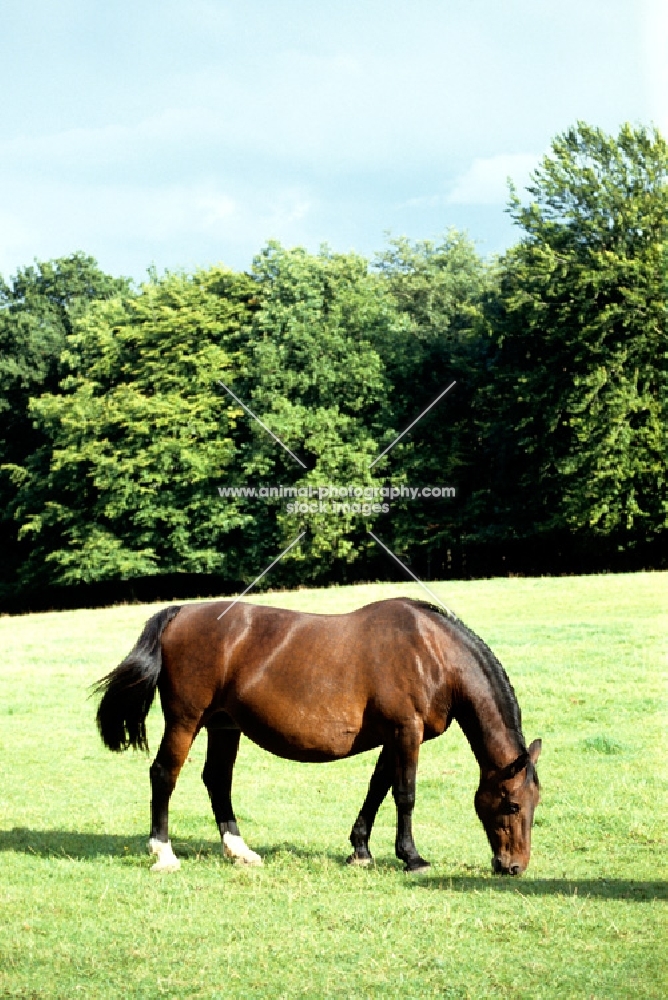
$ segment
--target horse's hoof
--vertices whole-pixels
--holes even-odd
[[[431,868],[431,864],[423,859],[419,859],[414,862],[405,864],[404,870],[406,873],[415,874],[419,874],[427,871]]]
[[[181,866],[180,860],[173,855],[171,858],[159,859],[152,865],[150,870],[153,872],[164,872],[166,873],[178,871]]]
[[[367,867],[373,864],[373,859],[371,856],[365,857],[361,857],[353,853],[346,860],[347,865],[359,867]]]
[[[234,862],[234,864],[245,867],[259,867],[263,866],[263,859],[255,852],[249,850],[247,855],[241,857],[225,852],[225,857]]]
[[[148,845],[149,853],[157,855],[158,859],[151,867],[151,871],[156,872],[171,872],[178,871],[181,865],[179,860],[174,853],[170,842],[162,842],[155,839],[151,838]]]
[[[263,865],[263,860],[257,853],[253,851],[246,845],[241,836],[231,834],[227,831],[223,836],[223,848],[224,856],[229,859],[240,865],[258,867]]]

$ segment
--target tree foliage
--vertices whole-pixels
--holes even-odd
[[[606,545],[605,552],[642,549],[667,538],[668,314],[668,149],[658,131],[625,125],[615,137],[581,123],[557,138],[534,173],[525,202],[512,190],[509,211],[522,233],[518,243],[493,264],[483,263],[468,237],[451,231],[439,242],[392,239],[372,263],[357,255],[266,245],[246,275],[218,267],[192,274],[153,274],[141,288],[105,274],[83,253],[28,267],[0,286],[0,446],[4,595],[16,589],[188,572],[251,580],[304,529],[307,536],[272,573],[272,583],[345,578],[347,571],[373,574],[375,549],[367,533],[379,512],[334,512],[318,505],[307,512],[278,498],[219,496],[226,487],[286,486],[303,492],[317,486],[451,486],[458,497],[417,503],[396,501],[377,529],[392,549],[427,573],[443,571],[452,551],[480,546],[549,543],[568,536],[579,546]],[[452,382],[456,386],[372,467],[373,460]],[[223,382],[266,426],[261,426],[218,382]]]
[[[30,556],[31,546],[20,544],[17,534],[16,484],[25,473],[26,463],[47,465],[52,441],[28,417],[29,401],[44,392],[59,392],[59,384],[64,372],[61,357],[77,319],[83,316],[90,303],[125,291],[130,287],[127,279],[111,277],[100,270],[93,258],[77,253],[72,255],[21,269],[8,283],[0,278],[0,468],[0,593],[13,587],[21,567]]]
[[[469,509],[460,502],[461,496],[470,496],[476,473],[478,445],[476,399],[485,368],[485,357],[489,346],[484,301],[489,288],[489,273],[467,236],[451,230],[441,242],[394,239],[376,259],[376,266],[387,282],[405,324],[397,338],[384,344],[381,351],[392,390],[391,422],[381,443],[387,444],[411,422],[454,381],[453,388],[385,458],[378,472],[386,471],[393,481],[423,486],[454,486],[459,500],[441,499],[417,506],[412,503],[397,504],[393,524],[393,539],[398,549],[407,552],[421,546],[431,549],[455,545],[464,533],[470,533]]]
[[[666,487],[666,428],[668,389],[668,326],[666,268],[668,257],[668,149],[658,132],[625,125],[616,138],[581,123],[558,138],[534,174],[527,206],[513,193],[509,211],[525,234],[500,263],[500,291],[493,305],[491,319],[497,351],[487,396],[491,403],[488,422],[497,460],[496,468],[509,515],[517,531],[550,530],[557,527],[637,539],[665,529],[668,510]]]
[[[217,269],[191,276],[171,274],[92,306],[76,323],[61,360],[67,372],[58,393],[45,393],[31,401],[30,414],[52,445],[46,469],[37,454],[23,467],[11,468],[18,489],[15,507],[23,538],[31,538],[31,557],[22,569],[26,583],[47,573],[54,582],[71,583],[175,571],[226,572],[229,556],[221,543],[230,526],[244,523],[234,506],[216,503],[215,484],[236,453],[229,433],[240,410],[216,388],[216,378],[225,377],[233,361],[224,340],[245,321],[253,288],[247,278]]]
[[[368,466],[378,450],[377,440],[387,419],[388,384],[379,347],[398,335],[403,325],[385,283],[369,271],[368,262],[355,254],[333,254],[325,247],[315,256],[301,249],[288,250],[273,242],[254,261],[253,274],[259,306],[244,334],[243,365],[236,385],[249,406],[301,461],[302,467],[253,420],[247,421],[245,431],[239,434],[239,461],[229,481],[294,486],[302,490],[323,485],[372,484]],[[305,517],[281,504],[259,506],[256,500],[247,505],[256,517],[256,531],[250,543],[255,568],[284,547],[308,525],[308,537],[288,557],[299,562],[300,578],[313,578],[338,560],[354,560],[366,544],[355,515],[319,508]]]

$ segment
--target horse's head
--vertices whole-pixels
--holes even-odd
[[[540,799],[539,786],[535,765],[541,750],[541,740],[537,739],[513,762],[501,770],[491,771],[483,776],[475,797],[475,807],[486,833],[493,852],[492,866],[494,873],[520,875],[527,867],[530,859],[531,833],[534,811]]]

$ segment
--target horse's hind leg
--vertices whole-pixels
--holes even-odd
[[[232,806],[231,793],[233,770],[238,750],[241,732],[236,728],[222,726],[218,719],[208,729],[208,739],[207,754],[202,776],[205,785],[209,794],[216,822],[220,832],[225,855],[240,863],[251,865],[262,865],[262,859],[258,854],[248,848],[240,834]]]
[[[388,747],[384,746],[381,751],[374,771],[370,781],[368,792],[351,832],[350,841],[353,847],[353,854],[347,858],[347,864],[366,865],[372,863],[372,856],[369,850],[369,840],[377,812],[392,784],[394,772],[392,753]]]
[[[181,866],[172,849],[168,833],[168,819],[169,801],[182,766],[194,739],[195,732],[193,728],[167,723],[161,743],[155,759],[150,769],[150,776],[152,793],[151,802],[151,831],[149,843],[149,851],[157,856],[157,860],[152,867],[152,871],[175,871]]]

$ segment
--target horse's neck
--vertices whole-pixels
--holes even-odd
[[[454,717],[462,729],[483,772],[501,769],[517,758],[522,749],[521,734],[507,725],[501,708],[492,689],[480,668],[477,666],[460,679],[460,689],[454,713]]]

